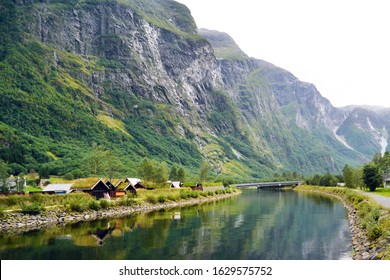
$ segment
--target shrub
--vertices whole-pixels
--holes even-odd
[[[213,196],[215,193],[212,191],[208,191],[206,192],[207,196]]]
[[[180,199],[180,195],[178,194],[169,194],[167,198],[168,200],[173,201],[179,201]]]
[[[105,199],[101,199],[100,202],[100,206],[102,209],[106,209],[110,207],[111,205],[109,201]]]
[[[87,204],[81,204],[77,202],[73,201],[74,202],[71,202],[69,206],[71,211],[77,212],[81,212],[79,213],[86,211],[88,208]]]
[[[191,191],[189,190],[181,190],[180,193],[180,198],[183,199],[187,199],[191,197]]]
[[[161,195],[158,196],[157,199],[159,203],[165,203],[167,200],[166,196],[161,194]]]
[[[37,202],[34,202],[30,204],[22,203],[21,206],[21,212],[25,214],[33,215],[37,215],[41,213],[44,209],[44,208],[41,204]]]
[[[137,204],[139,202],[136,199],[132,198],[122,197],[124,198],[121,198],[118,202],[120,206],[132,206]]]
[[[15,205],[20,204],[20,203],[22,200],[21,196],[15,195],[11,195],[6,197],[6,204],[7,206],[11,206]]]
[[[200,196],[198,191],[192,191],[190,194],[191,197],[194,198],[198,198]]]
[[[146,197],[146,201],[152,204],[156,204],[158,201],[157,197],[153,195],[149,195]]]
[[[376,224],[371,224],[367,229],[367,236],[370,241],[372,241],[376,239],[381,236],[383,232],[381,228]]]
[[[4,206],[0,206],[0,218],[1,218],[5,217],[5,213],[6,207]]]
[[[91,200],[89,203],[89,209],[97,211],[100,210],[101,206],[96,200]]]

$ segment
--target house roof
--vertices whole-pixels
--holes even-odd
[[[111,182],[111,184],[115,186],[119,185],[122,181],[123,180],[115,178],[113,179],[103,179],[103,180],[105,183],[110,182]]]
[[[390,174],[385,174],[384,177],[384,181],[390,181]]]
[[[131,185],[130,183],[124,180],[122,181],[121,181],[119,185],[116,186],[116,189],[119,190],[126,190],[126,188],[130,185]]]
[[[126,182],[128,182],[133,186],[137,185],[136,184],[141,182],[142,181],[138,178],[126,178]]]
[[[90,189],[91,190],[100,182],[104,184],[107,188],[109,191],[109,189],[101,178],[84,178],[78,180],[72,185],[71,189],[78,189],[78,190],[82,189],[86,190]]]
[[[49,184],[49,185],[44,188],[43,187],[43,192],[64,192],[69,193],[71,189],[72,185],[73,184]]]

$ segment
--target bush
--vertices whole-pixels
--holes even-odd
[[[74,179],[74,175],[70,172],[69,172],[65,174],[63,178],[66,180],[73,180]]]
[[[156,204],[158,201],[157,197],[153,195],[149,195],[146,197],[146,201],[152,204]]]
[[[181,190],[180,193],[180,198],[183,199],[187,199],[191,197],[191,191],[189,190]]]
[[[180,194],[169,194],[167,198],[168,200],[173,201],[179,201],[180,199]]]
[[[192,198],[198,198],[200,195],[198,191],[192,191],[190,194]]]
[[[111,204],[108,200],[104,199],[101,199],[100,202],[100,206],[102,209],[106,209],[110,207],[111,205]]]
[[[76,212],[81,212],[79,213],[86,211],[88,208],[87,204],[81,204],[77,202],[71,202],[69,206],[70,206],[70,210]]]
[[[34,202],[30,204],[22,203],[21,208],[21,212],[25,214],[33,215],[37,215],[41,213],[45,208],[39,203],[38,202]]]
[[[381,236],[383,232],[382,229],[376,224],[372,224],[374,225],[370,225],[367,229],[367,236],[370,241],[372,241],[376,239]]]
[[[167,200],[166,196],[161,194],[161,195],[158,196],[157,199],[159,203],[165,203]]]
[[[91,200],[89,203],[89,209],[97,211],[100,210],[101,206],[96,200]]]
[[[5,202],[7,206],[13,206],[18,204],[22,201],[22,197],[17,195],[10,195],[5,198]]]
[[[139,202],[136,200],[137,199],[124,197],[122,198],[118,201],[118,204],[121,206],[132,206],[137,204]]]

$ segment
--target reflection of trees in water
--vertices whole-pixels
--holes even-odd
[[[331,199],[319,195],[305,194],[293,192],[278,192],[262,191],[258,193],[254,191],[243,191],[242,195],[221,201],[177,209],[169,209],[159,212],[139,214],[117,219],[112,219],[81,223],[22,235],[0,237],[0,257],[7,260],[10,255],[4,254],[6,246],[16,250],[15,256],[20,255],[32,259],[178,259],[293,259],[316,258],[319,252],[328,258],[333,258],[343,238],[332,238],[336,235],[341,236],[350,230],[342,224],[345,212],[341,204],[336,203]]]

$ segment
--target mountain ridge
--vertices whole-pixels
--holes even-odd
[[[113,152],[124,164],[123,173],[134,175],[139,162],[145,156],[165,161],[170,165],[182,165],[193,175],[204,161],[208,162],[216,176],[228,176],[242,181],[271,177],[274,172],[292,171],[307,174],[318,172],[340,172],[344,164],[358,165],[369,159],[373,152],[382,150],[389,123],[373,120],[364,124],[370,127],[369,133],[365,132],[366,139],[360,139],[356,122],[368,119],[358,118],[345,123],[350,114],[334,107],[311,84],[301,82],[291,73],[259,59],[249,58],[226,33],[198,29],[187,7],[174,1],[116,0],[48,1],[27,0],[7,1],[0,11],[5,21],[0,21],[2,28],[0,51],[0,104],[0,157],[10,165],[13,173],[44,167],[59,175],[83,169],[92,143],[96,143]],[[370,148],[362,150],[358,147],[367,142]]]

